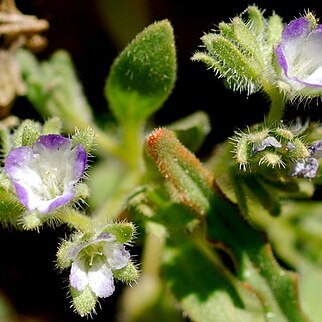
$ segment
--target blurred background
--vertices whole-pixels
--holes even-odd
[[[251,2],[245,1],[228,1],[142,0],[17,0],[17,6],[23,13],[34,15],[49,20],[50,28],[45,34],[48,40],[48,46],[38,54],[39,59],[47,59],[56,49],[65,49],[71,54],[80,80],[97,119],[103,121],[111,116],[103,95],[105,80],[113,60],[129,41],[145,27],[156,20],[169,19],[174,29],[178,61],[178,75],[175,89],[164,106],[154,117],[152,121],[156,126],[165,125],[197,110],[205,110],[211,118],[212,130],[199,154],[200,159],[206,158],[215,144],[232,135],[234,130],[262,120],[268,104],[264,97],[258,94],[247,97],[245,93],[234,93],[226,89],[214,75],[201,64],[190,60],[191,56],[201,45],[200,36],[216,27],[219,22],[226,21],[242,12],[249,5],[256,4],[260,9],[264,9],[267,16],[275,12],[288,21],[310,10],[322,18],[322,4],[319,0],[301,2],[276,0]],[[0,322],[73,322],[87,320],[79,317],[70,310],[66,286],[67,274],[58,272],[55,268],[54,259],[59,238],[65,235],[65,227],[53,231],[44,227],[40,234],[33,232],[17,232],[0,229]],[[117,310],[117,299],[123,287],[119,283],[114,296],[102,301],[97,315],[93,317],[93,322],[114,321]],[[287,109],[286,118],[310,115],[311,119],[320,120],[321,112],[314,103]],[[21,117],[38,117],[23,98],[19,98],[12,112]],[[15,316],[6,320],[5,316]]]

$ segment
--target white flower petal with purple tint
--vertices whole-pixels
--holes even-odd
[[[115,289],[112,271],[111,270],[107,265],[101,262],[97,261],[96,260],[88,272],[88,279],[89,285],[92,291],[99,297],[100,297],[104,298],[109,296],[112,295]]]
[[[77,258],[72,265],[70,275],[70,283],[72,287],[80,291],[84,291],[87,286],[89,286],[96,296],[104,298],[112,295],[115,289],[112,271],[102,259],[101,260],[97,259],[90,265],[86,262],[86,258],[82,257],[83,258]]]
[[[118,242],[117,241],[114,235],[104,232],[88,241],[75,245],[70,252],[70,258],[73,262],[70,273],[70,286],[82,292],[88,285],[97,297],[109,297],[115,290],[112,270],[124,268],[130,262],[130,253],[125,249],[124,245]]]
[[[113,243],[115,244],[109,244],[111,245],[105,244],[103,251],[103,252],[106,257],[110,267],[115,270],[121,269],[122,268],[126,266],[130,259],[130,256],[129,252],[125,249],[124,245],[117,243]]]
[[[73,263],[71,267],[70,278],[69,276],[71,286],[80,291],[84,290],[88,284],[88,278],[87,274],[86,263],[80,259],[76,259]]]
[[[84,173],[87,161],[87,153],[81,145],[73,146],[72,141],[62,136],[54,134],[40,136],[32,147],[23,146],[14,149],[9,152],[5,162],[5,170],[12,182],[21,203],[30,211],[36,211],[40,213],[47,213],[57,208],[65,205],[72,200],[75,194],[75,190],[74,185],[80,180]]]
[[[281,69],[281,78],[283,82],[288,84],[291,90],[300,95],[317,96],[322,94],[322,25],[315,24],[305,17],[301,17],[290,22],[283,30],[281,40],[275,50],[277,61]]]

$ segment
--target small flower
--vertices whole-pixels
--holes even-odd
[[[273,137],[271,136],[269,136],[262,140],[260,143],[253,147],[253,148],[252,152],[255,153],[262,151],[269,147],[280,148],[282,147],[282,144]]]
[[[283,30],[281,39],[276,48],[275,53],[277,57],[277,61],[281,69],[281,80],[282,78],[281,88],[285,88],[286,83],[292,93],[296,95],[303,95],[309,97],[318,96],[322,94],[322,58],[321,54],[322,50],[322,26],[316,23],[311,13],[306,16],[296,19],[290,22]]]
[[[295,165],[294,163],[293,172],[290,174],[293,176],[300,177],[308,179],[312,179],[316,177],[319,166],[319,163],[317,159],[313,157],[308,157],[310,158],[296,160]]]
[[[65,205],[73,199],[75,194],[75,185],[83,175],[87,164],[87,153],[81,145],[73,145],[71,140],[62,136],[54,134],[40,136],[38,139],[31,147],[25,146],[19,147],[10,151],[5,162],[5,171],[11,180],[19,200],[30,212],[37,212],[44,214]]]
[[[113,234],[103,232],[97,237],[88,242],[84,242],[74,246],[71,250],[70,254],[70,258],[73,262],[69,278],[71,286],[79,291],[84,291],[89,286],[93,293],[98,297],[104,298],[112,295],[115,289],[112,270],[118,270],[124,268],[130,261],[130,253],[125,249],[124,245],[118,242]]]
[[[312,143],[312,144],[308,149],[311,155],[317,158],[321,158],[322,156],[322,140],[318,140],[318,141]]]

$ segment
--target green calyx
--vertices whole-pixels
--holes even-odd
[[[70,293],[72,298],[72,306],[77,313],[82,317],[89,315],[94,312],[97,301],[97,296],[91,291],[90,287],[86,287],[83,291],[79,291],[76,289],[71,287],[70,289]]]
[[[255,125],[253,128],[249,129],[245,132],[239,131],[230,139],[234,147],[234,157],[240,169],[245,171],[250,169],[254,170],[262,166],[273,168],[287,169],[289,165],[292,165],[295,160],[308,158],[310,156],[309,145],[303,137],[298,135],[291,127],[289,128],[285,126],[268,127],[261,125]]]
[[[131,241],[135,233],[135,226],[131,223],[114,223],[112,224],[108,224],[108,225],[104,227],[103,231],[107,233],[109,233],[115,236],[116,240],[120,243],[127,243]]]

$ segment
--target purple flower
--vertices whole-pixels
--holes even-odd
[[[291,91],[300,95],[313,96],[321,95],[322,91],[322,25],[316,24],[306,17],[301,17],[290,22],[283,30],[281,39],[275,51],[278,63],[281,68],[281,80],[288,85]]]
[[[12,182],[21,203],[31,212],[35,211],[44,214],[65,205],[72,200],[75,194],[75,185],[83,175],[86,167],[87,159],[87,153],[81,145],[73,146],[72,141],[62,136],[54,134],[40,136],[32,147],[24,146],[16,148],[10,151],[5,162],[5,170]]]
[[[293,172],[290,174],[293,176],[309,179],[311,179],[316,178],[319,167],[319,163],[317,159],[313,157],[308,157],[310,158],[296,160],[295,165],[294,163]]]
[[[79,291],[84,291],[86,287],[90,287],[94,294],[98,297],[104,298],[112,295],[115,289],[112,270],[117,270],[125,267],[130,262],[130,254],[121,243],[117,242],[114,235],[107,233],[101,233],[98,237],[94,238],[90,241],[81,243],[73,247],[70,253],[70,258],[73,262],[69,278],[71,286]]]

